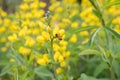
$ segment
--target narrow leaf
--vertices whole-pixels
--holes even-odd
[[[92,35],[89,42],[90,46],[93,42],[95,37],[101,28],[98,28]]]
[[[95,77],[89,76],[83,73],[82,73],[79,79],[77,80],[111,80],[109,79],[104,78],[102,79],[96,79]]]
[[[52,77],[53,76],[51,72],[44,67],[38,67],[37,69],[36,67],[34,71],[35,73],[36,74],[40,77]]]
[[[85,50],[78,54],[81,56],[82,55],[88,55],[97,54],[95,55],[101,54],[96,50],[88,49],[86,50]]]
[[[27,72],[26,72],[22,75],[20,80],[25,80],[29,72],[28,70]]]
[[[89,76],[87,76],[87,75],[83,73],[82,75],[81,73],[81,77],[77,80],[98,80],[96,78]]]
[[[109,31],[115,36],[120,39],[120,34],[119,34],[115,31],[112,29],[108,27],[103,27]]]
[[[2,70],[0,74],[0,76],[2,76],[9,72],[13,67],[14,66],[12,66],[8,65],[10,66],[5,66]]]
[[[106,3],[105,8],[108,8],[112,6],[120,4],[120,1],[118,0],[117,1]]]
[[[100,64],[95,68],[94,75],[96,77],[102,72],[104,72],[102,71],[109,68],[107,64],[108,63],[103,62]],[[104,66],[103,67],[103,65],[104,65]]]
[[[88,26],[84,27],[81,27],[77,30],[72,32],[74,33],[82,31],[91,30],[92,29],[99,28],[97,26],[93,26],[87,27]]]

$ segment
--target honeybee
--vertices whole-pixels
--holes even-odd
[[[58,40],[62,40],[62,38],[59,34],[55,34],[55,36]]]

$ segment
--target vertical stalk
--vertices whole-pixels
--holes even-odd
[[[52,62],[51,65],[51,69],[52,67],[51,72],[52,72],[55,79],[56,80],[58,80],[55,73],[55,68],[54,64],[53,53],[54,53],[53,50],[53,43],[54,37],[50,36],[50,40],[51,38],[50,43],[51,50],[50,53],[51,51],[50,56]]]
[[[96,10],[98,12],[98,14],[100,16],[99,18],[103,27],[106,27],[105,21],[103,17],[102,11],[101,12],[100,6],[98,0],[89,0],[90,2]],[[110,75],[111,75],[111,80],[115,80],[115,74],[114,74],[114,71],[112,66],[112,62],[109,63],[110,66],[109,66]],[[108,44],[108,47],[110,45],[109,36],[108,32],[105,29],[106,39],[107,39],[107,44]],[[95,2],[95,1],[97,1]],[[95,4],[96,3],[96,4]]]
[[[115,77],[112,65],[109,69],[110,70],[111,80],[116,80]]]
[[[58,80],[55,73],[55,69],[53,56],[54,52],[53,51],[53,44],[54,38],[52,33],[50,32],[49,31],[50,37],[50,53],[49,53],[51,61],[50,68],[50,70],[53,75],[55,79],[56,80]],[[46,16],[46,20],[48,27],[52,28],[51,27],[50,21],[51,19],[50,12],[48,11],[45,16]]]
[[[18,69],[16,75],[17,80],[19,80],[18,77]]]

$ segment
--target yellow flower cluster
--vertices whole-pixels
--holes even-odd
[[[24,55],[29,55],[31,52],[31,50],[27,48],[21,46],[19,49],[19,52]]]
[[[81,27],[93,26],[97,26],[101,27],[102,26],[97,16],[92,12],[93,8],[89,2],[89,0],[82,0],[81,6],[77,3],[77,0],[60,0],[62,1],[54,0],[50,0],[51,5],[49,7],[50,14],[47,15],[49,16],[44,16],[46,15],[44,9],[47,5],[45,2],[37,0],[24,0],[22,4],[19,6],[19,10],[13,15],[10,16],[5,12],[1,9],[0,10],[0,43],[4,43],[4,46],[0,47],[2,52],[6,52],[7,50],[8,49],[15,48],[16,55],[17,54],[19,54],[23,56],[30,56],[31,54],[35,56],[35,59],[38,66],[40,65],[45,66],[51,64],[55,65],[55,70],[57,74],[61,74],[64,69],[69,68],[68,70],[70,69],[69,64],[69,58],[72,53],[72,49],[68,49],[72,47],[70,46],[75,47],[71,44],[75,44],[79,45],[79,43],[85,44],[88,40],[88,37],[90,32],[86,31],[82,31],[79,35],[71,32],[78,29]],[[114,28],[119,34],[120,32],[120,17],[116,17],[118,18],[113,19],[112,23],[116,26]],[[120,10],[117,10],[116,6],[111,8],[106,12],[113,16],[120,14]],[[84,40],[79,42],[80,38],[80,37],[85,38]],[[118,11],[116,13],[112,14],[110,14],[114,11]],[[82,7],[82,12],[79,8]]]
[[[38,58],[37,63],[41,65],[45,65],[49,63],[50,61],[48,58],[48,54],[43,54],[41,58]]]
[[[119,28],[120,24],[120,16],[116,16],[118,17],[115,16],[120,14],[120,9],[116,8],[119,7],[120,7],[119,5],[117,6],[113,6],[110,8],[109,8],[107,12],[112,14],[109,15],[114,16],[116,17],[112,20],[112,24],[114,25],[114,30],[119,33],[120,33],[120,26]],[[114,12],[116,13],[113,13]]]

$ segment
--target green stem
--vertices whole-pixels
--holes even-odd
[[[56,80],[58,80],[56,75],[55,72],[55,67],[54,63],[53,54],[54,53],[53,50],[53,43],[54,37],[51,36],[50,39],[51,39],[50,42],[51,51],[50,56],[52,62],[51,65],[51,72],[52,72],[55,79]]]
[[[18,77],[18,71],[17,69],[16,76],[17,80],[19,80]]]
[[[115,77],[112,65],[109,69],[110,69],[111,79],[112,80],[116,80]]]
[[[102,12],[100,8],[99,2],[96,0],[89,0],[90,2],[96,10],[98,12],[99,18],[103,27],[105,27],[105,23]],[[96,5],[95,2],[94,1],[96,1]]]
[[[89,0],[94,7],[97,11],[99,13],[100,17],[99,19],[101,20],[101,23],[103,27],[106,27],[105,23],[102,12],[100,8],[99,2],[96,0]],[[112,62],[111,60],[109,68],[111,77],[111,80],[115,80],[115,76],[114,71],[112,66]],[[105,30],[105,32],[108,44],[107,42],[107,44],[110,45],[109,36],[108,32]],[[94,1],[96,1],[96,5],[95,2]]]

